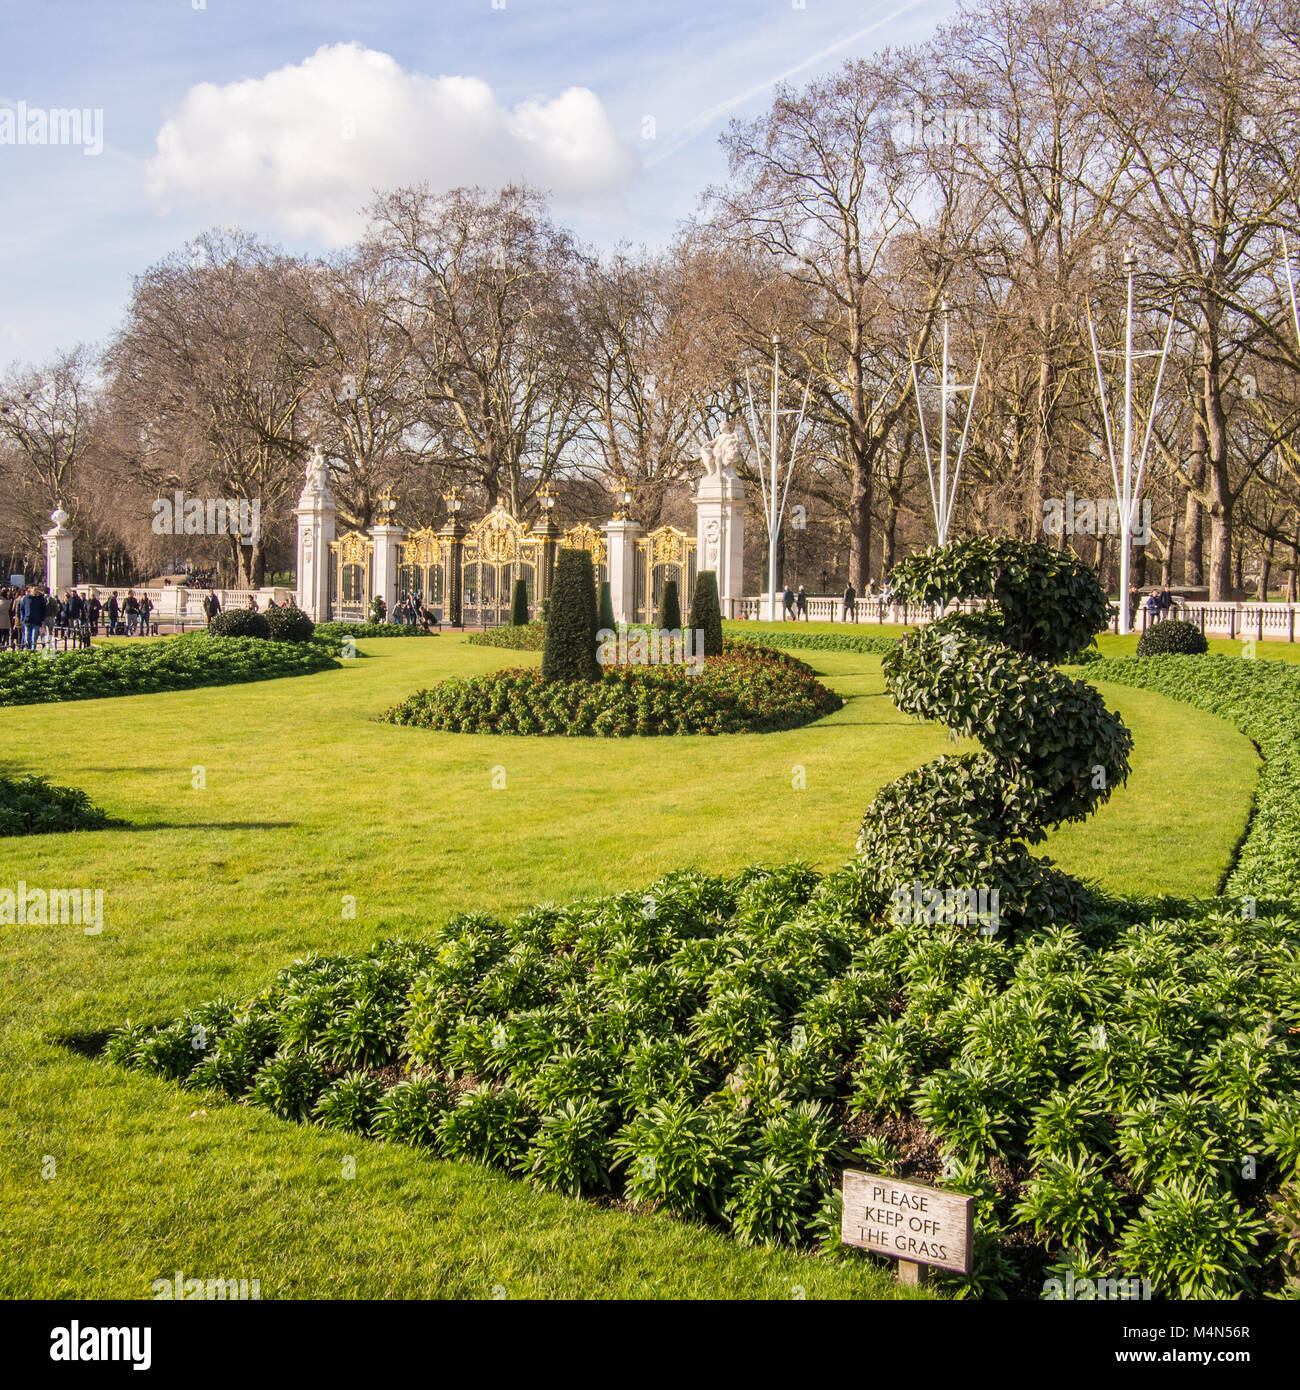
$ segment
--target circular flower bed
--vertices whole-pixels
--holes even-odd
[[[416,694],[379,716],[384,721],[451,732],[621,737],[638,735],[764,732],[798,727],[841,708],[844,700],[818,682],[810,666],[781,652],[750,645],[705,660],[697,671],[682,665],[617,665],[604,668],[599,681],[544,681],[537,669],[509,669],[474,678],[449,680]]]

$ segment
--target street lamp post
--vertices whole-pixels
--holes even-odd
[[[810,382],[806,384],[801,407],[797,412],[791,409],[781,410],[779,406],[780,362],[780,336],[774,332],[771,339],[773,350],[773,367],[769,411],[769,450],[766,470],[760,453],[758,468],[769,540],[768,565],[769,618],[777,622],[776,570],[778,541],[784,517],[790,482],[793,475],[810,391]],[[778,426],[781,415],[798,415],[789,457],[785,466],[784,487],[780,482],[780,462],[778,446]],[[751,431],[756,447],[760,447],[761,436],[748,369],[746,375]]]
[[[1132,537],[1165,367],[1172,340],[1174,314],[1171,308],[1163,349],[1137,353],[1133,350],[1133,321],[1134,283],[1137,261],[1134,245],[1130,241],[1124,260],[1127,282],[1126,320],[1123,355],[1125,360],[1123,433],[1120,459],[1116,459],[1104,376],[1101,359],[1104,354],[1099,350],[1090,305],[1088,309],[1088,322],[1120,528],[1120,556],[1118,633],[1126,635],[1132,631],[1132,615],[1129,601]],[[1160,360],[1142,451],[1134,473],[1134,421],[1133,404],[1134,364],[1137,357],[1158,356]]]
[[[916,360],[912,361],[911,368],[936,526],[938,545],[946,544],[967,441],[982,364],[982,353],[977,363],[973,381],[968,387],[953,383],[950,366],[950,303],[946,298],[941,305],[943,325],[943,350],[941,376],[939,389],[941,417],[939,454],[937,468],[931,454],[926,427]],[[970,392],[965,422],[949,486],[949,404],[953,396],[964,391]]]

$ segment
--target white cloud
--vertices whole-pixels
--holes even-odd
[[[404,70],[391,56],[353,43],[325,46],[299,64],[222,86],[206,82],[189,89],[178,112],[158,131],[157,152],[147,167],[146,191],[161,212],[185,211],[220,220],[250,216],[286,235],[312,237],[332,246],[346,244],[362,231],[361,211],[377,190],[425,180],[436,190],[474,183],[491,188],[516,179],[552,192],[562,209],[596,208],[616,200],[639,166],[637,158],[617,135],[599,99],[589,89],[573,86],[552,99],[526,101],[506,110],[483,80],[460,76],[433,77]]]

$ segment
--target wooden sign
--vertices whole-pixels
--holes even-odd
[[[907,1182],[855,1170],[843,1172],[842,1241],[905,1262],[899,1276],[908,1282],[919,1282],[919,1265],[930,1265],[962,1273],[969,1273],[973,1239],[974,1197],[946,1192],[923,1184]]]

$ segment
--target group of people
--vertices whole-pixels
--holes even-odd
[[[412,594],[406,594],[393,605],[392,621],[397,624],[413,626],[422,626],[427,629],[432,627],[435,621],[434,613],[427,608],[418,597]]]
[[[804,586],[799,586],[797,593],[787,584],[782,597],[784,616],[787,620],[809,620],[808,598]],[[858,618],[858,607],[859,597],[853,583],[846,585],[842,600],[841,621],[856,622]],[[891,586],[887,581],[878,594],[873,580],[862,597],[862,602],[886,607],[892,605],[894,598]]]
[[[31,585],[21,590],[10,588],[0,590],[0,648],[34,650],[52,642],[57,633],[63,633],[76,645],[85,645],[103,629],[105,635],[145,636],[151,631],[153,603],[146,592],[137,597],[131,589],[123,600],[115,590],[102,602],[95,590],[86,595],[69,588],[61,598],[42,585]]]
[[[1179,602],[1173,595],[1168,585],[1151,591],[1143,603],[1136,585],[1130,588],[1130,610],[1131,618],[1135,618],[1140,608],[1144,608],[1151,622],[1157,622],[1168,618]]]

